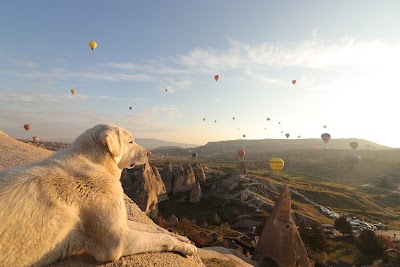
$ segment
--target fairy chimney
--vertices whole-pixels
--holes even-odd
[[[125,174],[125,179],[130,179],[131,183],[129,187],[124,189],[125,193],[140,207],[140,209],[152,218],[156,217],[158,212],[158,208],[159,196],[162,196],[166,194],[164,183],[162,181],[157,169],[152,168],[150,164],[146,162],[146,164],[138,166],[139,167],[129,170],[127,170]],[[125,182],[124,184],[130,184]]]
[[[174,173],[173,190],[173,194],[175,194],[181,192],[187,192],[192,190],[193,186],[196,182],[195,176],[193,170],[190,165],[191,164],[185,164],[179,166],[177,171]]]
[[[161,177],[166,189],[166,193],[170,195],[173,191],[173,172],[172,163],[171,165],[168,161],[165,166],[163,168],[161,172]]]
[[[190,196],[190,202],[195,203],[199,202],[202,197],[202,193],[201,189],[200,184],[201,183],[197,182],[196,183],[193,187]]]
[[[204,183],[206,179],[206,176],[203,168],[201,164],[199,163],[194,163],[193,165],[192,163],[192,168],[195,175],[196,181],[200,183]]]
[[[262,261],[266,258],[274,260],[280,267],[311,267],[308,257],[307,252],[297,229],[290,215],[291,211],[291,201],[290,190],[286,185],[282,189],[280,197],[277,202],[271,215],[268,219],[264,227],[253,255],[253,260]]]

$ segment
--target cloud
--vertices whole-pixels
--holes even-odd
[[[230,41],[230,48],[220,51],[198,48],[191,51],[186,54],[175,57],[175,63],[203,71],[208,71],[211,69],[235,69],[265,67],[288,67],[315,68],[317,69],[335,66],[374,66],[378,63],[382,64],[386,62],[400,59],[400,44],[391,45],[377,40],[358,40],[354,37],[347,36],[335,41],[323,41],[319,39],[317,33],[313,33],[312,39],[297,43],[267,42],[256,44],[248,44],[236,41]]]
[[[20,67],[28,68],[33,69],[35,69],[39,67],[39,64],[35,62],[29,60],[25,60],[15,59],[16,60],[12,60],[12,63],[17,66]]]

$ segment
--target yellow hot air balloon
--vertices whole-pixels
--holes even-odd
[[[283,159],[279,158],[272,158],[269,163],[270,166],[274,173],[278,173],[282,170],[284,166],[284,162]]]
[[[71,89],[71,93],[74,94],[76,93],[76,90],[75,89]]]
[[[90,41],[89,44],[89,45],[93,52],[94,48],[95,50],[97,46],[97,43],[94,41]]]

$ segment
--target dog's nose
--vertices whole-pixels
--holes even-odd
[[[150,151],[147,151],[147,157],[149,158],[152,154]]]

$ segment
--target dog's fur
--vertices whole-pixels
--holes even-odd
[[[185,255],[192,255],[196,253],[196,247],[190,244],[184,237],[174,236],[167,231],[159,227],[128,221],[123,198],[123,190],[119,179],[122,169],[147,162],[150,152],[135,143],[131,134],[125,129],[112,125],[97,125],[81,134],[72,144],[40,162],[29,165],[16,167],[0,171],[0,266],[42,266],[50,264],[67,256],[84,252],[90,254],[98,261],[103,262],[117,260],[122,256],[148,252],[175,251]]]

